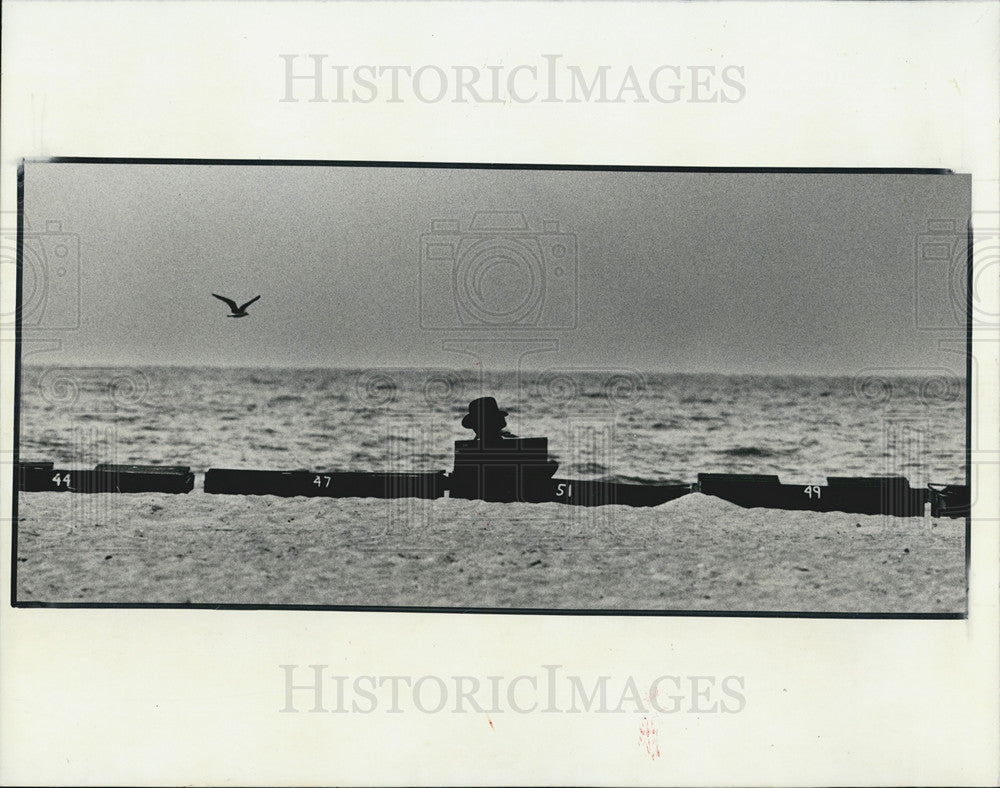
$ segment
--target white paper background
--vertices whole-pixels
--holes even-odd
[[[7,783],[315,784],[327,783],[996,784],[998,777],[998,699],[997,380],[996,331],[976,338],[976,481],[993,486],[973,524],[970,619],[959,622],[506,616],[217,611],[17,610],[9,608],[10,527],[4,520],[0,679],[0,781]],[[941,167],[974,174],[974,210],[996,211],[998,14],[995,3],[405,4],[8,2],[3,5],[2,208],[16,209],[16,165],[23,156],[193,157],[748,166]],[[478,714],[282,714],[284,664],[328,664],[344,675],[540,675],[546,663],[583,676],[744,675],[747,706],[740,715],[669,714],[659,721],[662,757],[653,761],[638,744],[640,717],[635,714],[500,714],[492,727]],[[282,53],[325,53],[341,64],[536,64],[549,52],[582,66],[743,64],[748,97],[736,104],[282,104]],[[4,457],[10,457],[13,343],[3,336]],[[993,258],[981,304],[996,316],[996,262]],[[12,314],[14,294],[7,270],[0,291],[4,315]],[[2,473],[3,511],[10,512],[10,472]]]

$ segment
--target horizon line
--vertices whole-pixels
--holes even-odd
[[[782,371],[752,371],[705,369],[670,369],[623,365],[613,368],[588,367],[584,365],[552,366],[530,366],[522,368],[479,368],[462,366],[393,364],[369,365],[308,364],[304,365],[259,364],[255,365],[198,363],[161,363],[85,362],[71,361],[52,363],[29,359],[20,359],[21,367],[79,369],[199,369],[258,371],[320,371],[363,372],[379,370],[398,370],[412,372],[466,372],[490,375],[503,374],[517,374],[521,372],[579,374],[613,374],[636,373],[643,375],[684,375],[699,376],[837,378],[866,376],[902,379],[915,379],[946,371],[965,381],[964,375],[944,367],[928,368],[922,372],[915,369],[908,372],[901,372],[870,366],[851,370],[823,371],[790,370]]]

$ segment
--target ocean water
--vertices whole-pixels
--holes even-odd
[[[784,483],[822,483],[827,476],[899,474],[914,484],[965,482],[966,383],[960,378],[879,378],[611,373],[584,371],[486,373],[465,369],[284,370],[280,369],[46,367],[25,365],[21,374],[20,455],[23,460],[50,460],[68,466],[89,466],[97,462],[189,465],[198,473],[210,467],[329,470],[449,470],[455,440],[472,437],[459,423],[471,398],[493,395],[508,412],[508,430],[521,437],[547,436],[562,477],[646,482],[695,481],[699,472],[778,473]]]

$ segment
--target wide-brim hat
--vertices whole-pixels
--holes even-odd
[[[463,417],[462,426],[468,428],[472,428],[479,425],[486,418],[491,416],[496,417],[505,417],[509,412],[500,409],[494,397],[483,397],[472,401],[469,405],[469,412]]]

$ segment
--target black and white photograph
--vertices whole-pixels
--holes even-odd
[[[219,606],[634,613],[708,612],[963,616],[966,610],[968,373],[967,318],[971,199],[970,176],[945,170],[751,170],[333,162],[205,162],[54,159],[23,162],[16,604]]]
[[[0,785],[996,785],[1000,767],[1000,354],[1000,39],[1000,3],[963,0],[948,3],[722,2],[492,1],[0,0]]]

